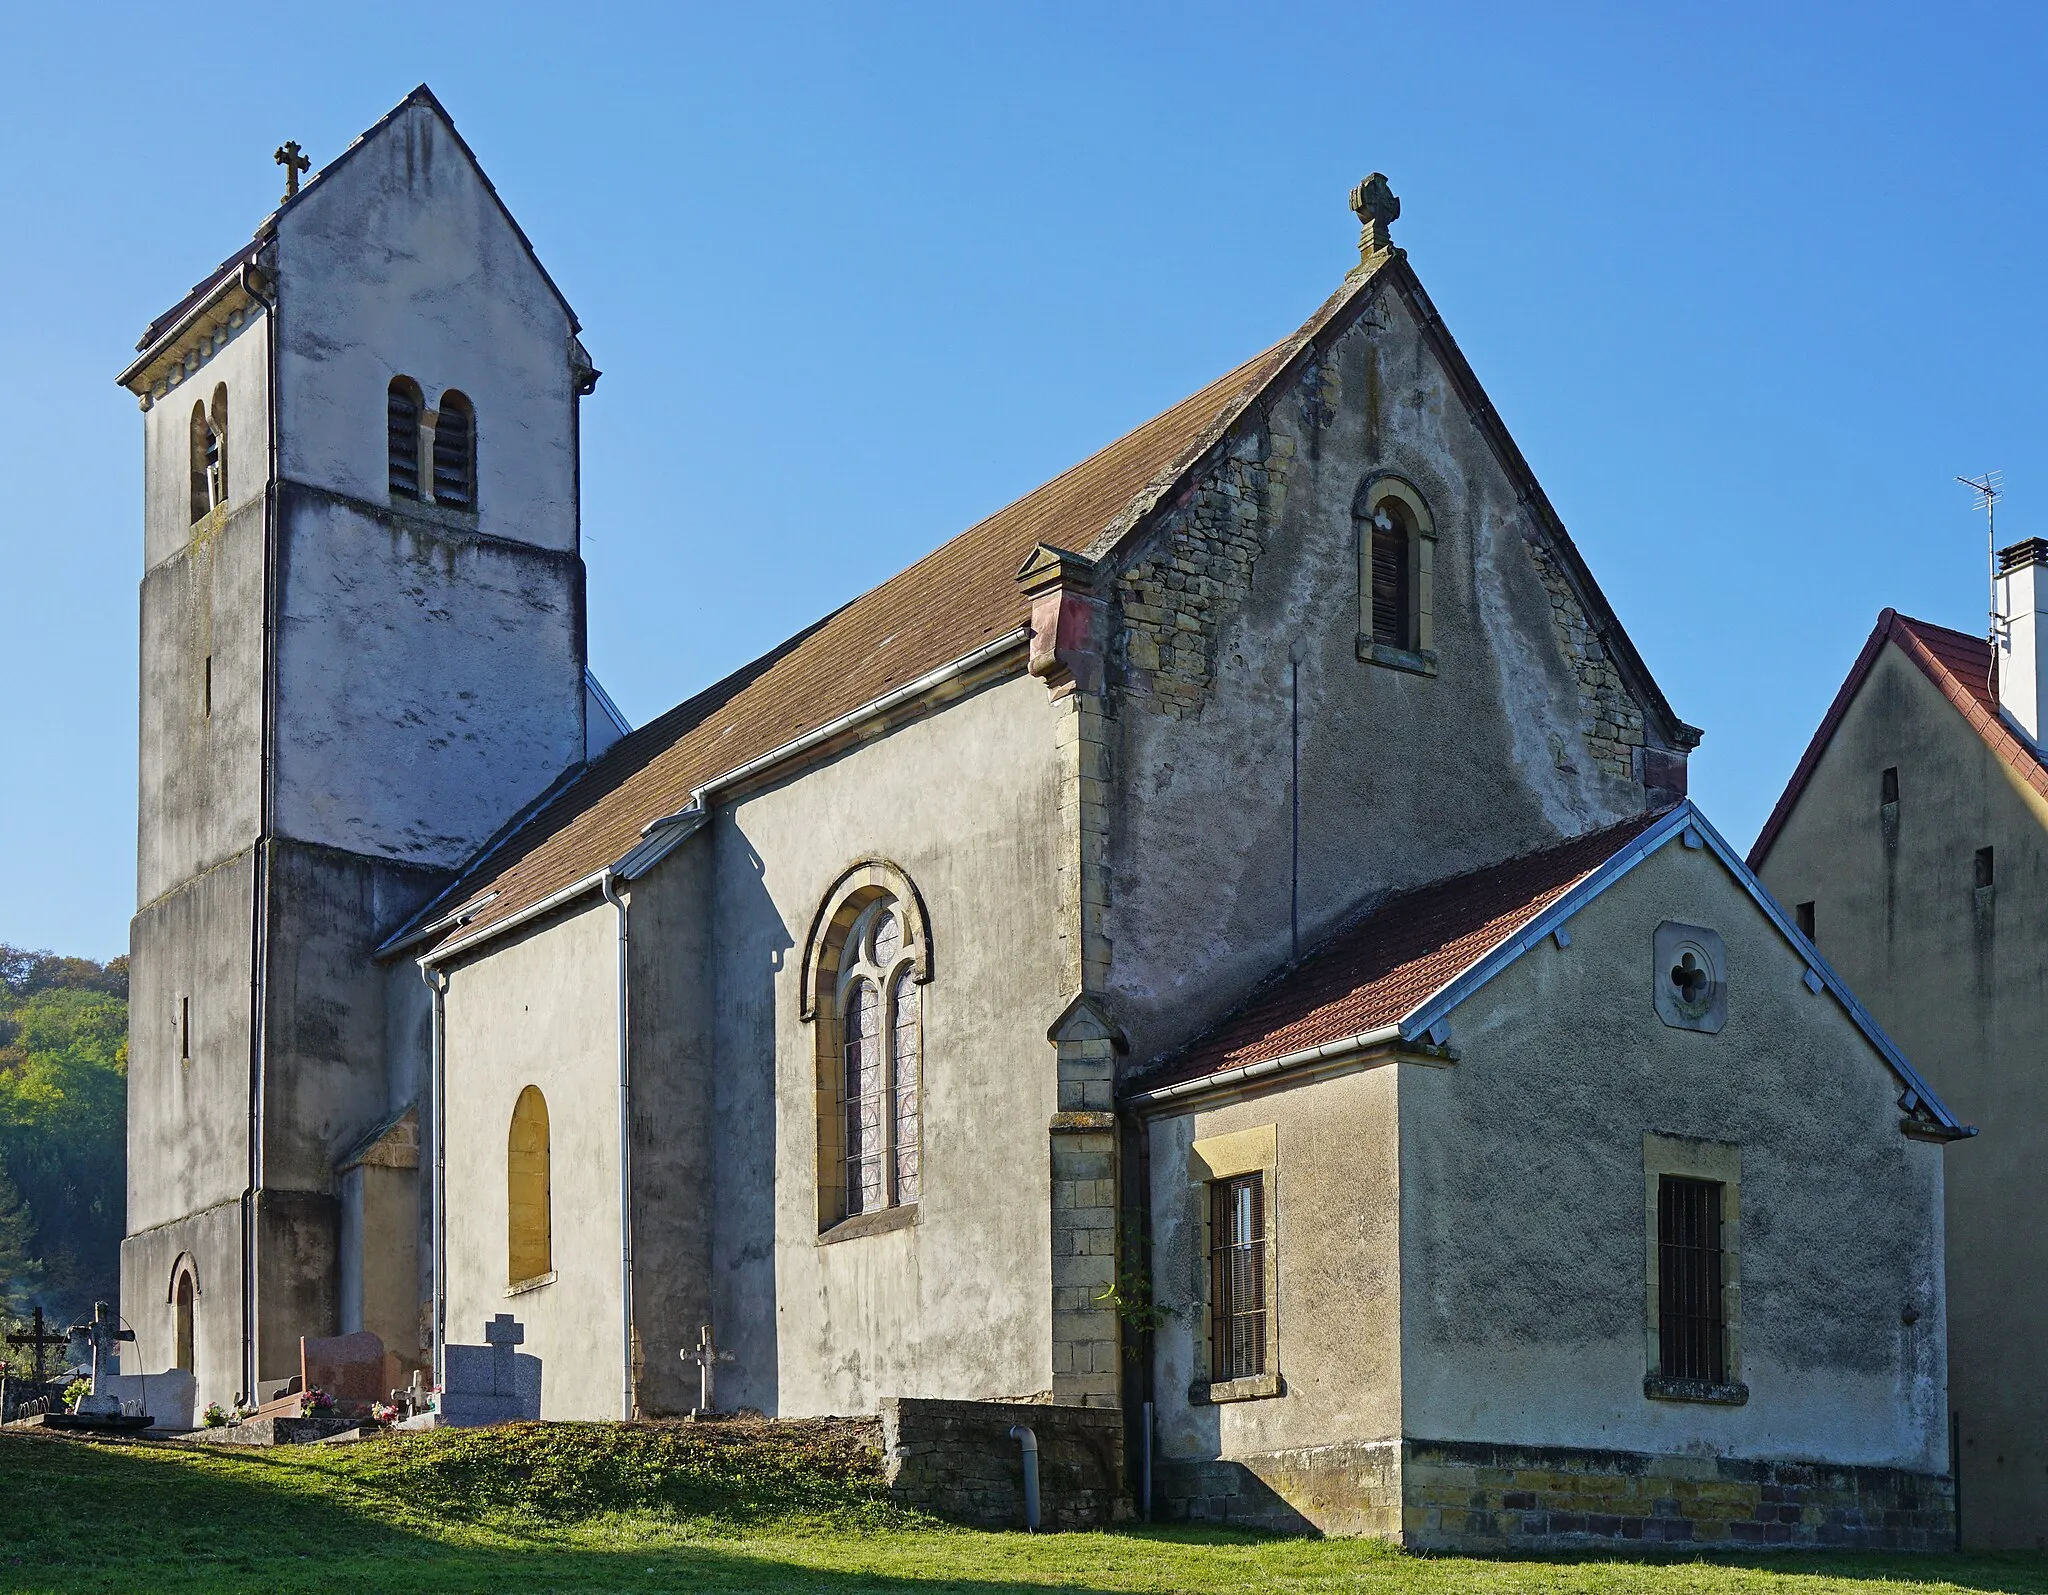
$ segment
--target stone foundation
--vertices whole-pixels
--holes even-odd
[[[1021,1448],[1008,1432],[1016,1424],[1032,1428],[1039,1447],[1041,1526],[1046,1529],[1099,1528],[1130,1517],[1123,1472],[1123,1415],[1119,1410],[1042,1404],[891,1398],[882,1403],[881,1422],[885,1474],[893,1500],[964,1526],[997,1529],[1022,1528],[1025,1523]]]
[[[1155,1461],[1155,1509],[1160,1517],[1296,1532],[1397,1538],[1407,1548],[1469,1552],[1610,1547],[1949,1549],[1955,1544],[1953,1481],[1894,1469],[1582,1449],[1407,1440],[1272,1452],[1229,1461]]]

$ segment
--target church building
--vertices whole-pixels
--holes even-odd
[[[1162,1514],[1470,1546],[1653,1542],[1939,1544],[1951,1533],[1942,1232],[1945,1146],[1968,1133],[1685,794],[1693,730],[1668,705],[1389,230],[1400,205],[1377,174],[1354,191],[1360,258],[1308,321],[1230,373],[645,726],[628,732],[586,670],[577,431],[597,376],[573,313],[438,102],[422,87],[286,199],[247,245],[148,330],[124,381],[145,412],[142,783],[124,1304],[144,1366],[192,1366],[204,1401],[269,1390],[295,1368],[298,1336],[371,1328],[409,1369],[510,1311],[544,1369],[543,1416],[608,1420],[688,1411],[704,1326],[720,1348],[719,1404],[786,1416],[874,1412],[896,1397],[1122,1411],[1132,1481]]]

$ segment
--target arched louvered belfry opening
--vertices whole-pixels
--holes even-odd
[[[420,388],[411,378],[402,375],[391,379],[387,396],[388,489],[392,499],[417,499],[421,496],[420,469],[420,437],[423,400]]]
[[[204,518],[212,508],[211,475],[217,455],[217,445],[204,401],[195,400],[189,421],[190,520],[195,523]]]
[[[466,396],[452,389],[443,394],[434,433],[433,456],[433,496],[437,503],[457,509],[474,509],[476,504],[474,410]]]
[[[551,1154],[549,1116],[544,1094],[531,1084],[521,1091],[513,1112],[508,1140],[508,1285],[520,1285],[553,1273],[551,1234]]]

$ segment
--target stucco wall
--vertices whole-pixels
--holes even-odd
[[[721,1399],[785,1415],[873,1411],[887,1394],[977,1399],[1050,1390],[1049,1120],[1056,1107],[1055,1054],[1044,1033],[1062,1005],[1055,872],[1056,782],[1052,707],[1041,682],[1020,676],[985,690],[789,782],[720,811],[707,834],[686,845],[715,848],[718,1135],[717,1330],[738,1361],[721,1375]],[[934,977],[923,989],[923,1198],[915,1227],[821,1246],[817,1231],[815,1092],[811,1028],[798,1017],[803,944],[825,892],[851,864],[871,856],[892,860],[914,881],[930,911]]]
[[[1802,960],[1710,853],[1669,844],[1570,920],[1570,948],[1541,942],[1452,1015],[1455,1067],[1408,1071],[1401,1094],[1405,1432],[1419,1438],[1798,1459],[1944,1472],[1947,1452],[1942,1262],[1942,1148],[1899,1133],[1898,1082],[1830,996],[1807,991]],[[1740,1377],[1751,1393],[1741,1407],[1646,1399],[1644,1141],[1646,1131],[1740,1145]],[[1653,1012],[1652,933],[1667,918],[1718,930],[1728,949],[1727,1023],[1717,1036],[1667,1027]]]
[[[483,1325],[498,1312],[511,1312],[527,1327],[522,1351],[543,1359],[543,1417],[592,1419],[620,1417],[622,1377],[616,992],[618,948],[615,911],[603,902],[493,944],[489,954],[451,970],[445,1005],[447,1335],[458,1344],[482,1344]],[[508,1298],[507,1151],[513,1107],[526,1085],[536,1085],[547,1099],[550,1133],[553,1282]]]
[[[410,106],[316,183],[279,219],[281,473],[291,480],[381,505],[387,501],[386,394],[392,376],[406,374],[420,384],[431,407],[449,387],[460,389],[475,405],[478,518],[485,533],[561,552],[577,549],[576,453],[567,314],[451,131],[430,108]]]
[[[2048,1206],[2048,1091],[2041,1079],[2041,1038],[2048,1015],[2048,804],[2025,787],[1910,660],[1886,646],[1833,737],[1760,872],[1781,903],[1815,902],[1817,943],[1962,1120],[1982,1133],[1949,1156],[1948,1197],[1951,1388],[1960,1434],[1963,1533],[1970,1544],[2033,1547],[2048,1541],[2048,1394],[2033,1373],[2039,1326],[2048,1319],[2048,1236],[2038,1218]],[[1881,771],[1899,770],[1899,806],[1891,844],[1881,809]],[[1994,848],[1996,884],[1981,900],[1974,886],[1975,852]]]
[[[122,1348],[122,1370],[129,1373],[157,1373],[171,1368],[175,1355],[175,1310],[171,1294],[180,1259],[189,1259],[197,1285],[193,1316],[197,1411],[215,1401],[228,1406],[243,1389],[242,1344],[242,1203],[236,1198],[162,1225],[133,1232],[122,1241],[120,1314],[137,1335],[133,1345]]]
[[[1116,1009],[1142,1061],[1181,1039],[1291,954],[1294,792],[1290,771],[1296,692],[1299,704],[1299,924],[1304,947],[1369,895],[1453,874],[1641,810],[1645,791],[1599,766],[1583,732],[1594,724],[1558,631],[1551,594],[1525,541],[1535,527],[1399,296],[1383,291],[1319,366],[1275,405],[1268,425],[1237,439],[1228,458],[1131,558],[1115,583],[1125,632],[1115,669],[1117,806],[1110,849],[1108,918]],[[1382,471],[1404,476],[1424,498],[1435,522],[1433,678],[1360,662],[1359,547],[1352,506],[1362,484]],[[1170,661],[1130,619],[1139,597],[1183,608],[1160,624],[1177,628]],[[1188,694],[1189,659],[1206,661],[1207,684]]]
[[[261,499],[269,471],[269,375],[266,314],[253,306],[240,328],[229,331],[224,347],[203,357],[197,370],[142,414],[144,449],[144,566],[152,569],[186,546],[195,534],[191,514],[190,447],[193,405],[205,404],[210,418],[216,386],[227,386],[227,509],[234,511]]]
[[[1157,1118],[1149,1123],[1155,1301],[1169,1312],[1155,1338],[1154,1388],[1160,1458],[1169,1462],[1399,1439],[1402,1422],[1398,1107],[1412,1066],[1390,1064],[1310,1086],[1202,1111]],[[1190,1385],[1207,1366],[1206,1188],[1191,1180],[1189,1154],[1193,1141],[1272,1125],[1275,1136],[1272,1230],[1277,1273],[1275,1332],[1284,1397],[1209,1405],[1190,1401]]]

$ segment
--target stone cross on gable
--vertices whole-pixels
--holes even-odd
[[[47,1330],[43,1308],[38,1304],[33,1311],[31,1331],[8,1334],[5,1341],[8,1345],[29,1349],[32,1357],[33,1377],[36,1384],[44,1384],[46,1376],[46,1354],[48,1350],[61,1348],[69,1345],[70,1335]]]
[[[274,152],[274,162],[285,167],[287,174],[287,186],[283,198],[288,201],[298,193],[300,184],[300,175],[310,168],[310,160],[301,153],[300,145],[294,140],[288,140]]]
[[[730,1363],[735,1360],[733,1352],[716,1348],[712,1325],[706,1324],[701,1327],[699,1344],[694,1348],[686,1348],[679,1353],[683,1361],[698,1366],[700,1374],[700,1412],[706,1414],[715,1411],[715,1366],[719,1363]]]
[[[1368,262],[1392,248],[1389,227],[1400,215],[1400,201],[1392,192],[1384,174],[1375,171],[1358,184],[1351,193],[1350,204],[1362,227],[1360,246],[1361,262]]]
[[[107,1302],[96,1302],[91,1321],[71,1327],[71,1336],[86,1336],[90,1346],[92,1361],[92,1395],[104,1395],[103,1382],[114,1374],[112,1365],[121,1342],[133,1342],[136,1337],[132,1329],[122,1328],[112,1307]]]

